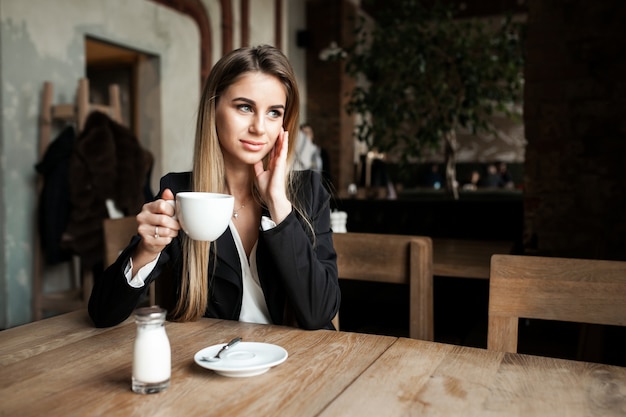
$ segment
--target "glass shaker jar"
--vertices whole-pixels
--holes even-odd
[[[132,390],[137,393],[146,394],[157,393],[169,388],[171,372],[171,353],[169,340],[165,331],[164,323],[167,311],[157,306],[138,308],[134,314],[137,331],[134,347],[132,374]]]

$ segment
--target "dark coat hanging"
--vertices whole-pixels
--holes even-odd
[[[84,268],[91,268],[103,260],[103,248],[102,219],[109,217],[105,201],[110,198],[118,209],[128,216],[137,214],[146,200],[146,190],[153,161],[152,153],[142,148],[132,131],[100,112],[92,112],[86,120],[84,129],[77,138],[70,162],[69,175],[71,209],[69,223],[65,233],[66,240],[65,245],[80,256]]]

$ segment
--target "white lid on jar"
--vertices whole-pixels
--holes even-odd
[[[161,307],[154,305],[156,306],[144,307],[136,309],[134,313],[135,319],[138,323],[139,322],[164,321],[166,316],[167,311]]]

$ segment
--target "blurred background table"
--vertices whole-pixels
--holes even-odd
[[[440,276],[464,278],[489,279],[490,263],[492,254],[511,254],[513,249],[514,243],[511,241],[500,241],[478,240],[433,238],[433,275]]]

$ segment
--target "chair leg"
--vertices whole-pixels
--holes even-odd
[[[496,351],[517,353],[518,333],[518,317],[508,317],[498,316],[490,313],[488,321],[488,338],[487,349]]]

